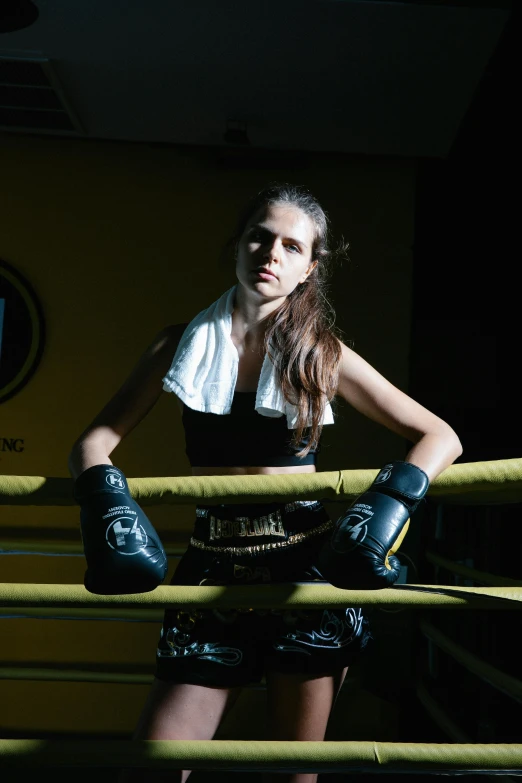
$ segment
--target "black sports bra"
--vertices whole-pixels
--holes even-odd
[[[186,446],[186,453],[192,467],[208,467],[227,466],[231,467],[254,466],[272,467],[314,465],[319,447],[303,458],[297,457],[296,453],[306,446],[308,439],[305,435],[299,446],[295,447],[291,445],[293,431],[288,429],[286,417],[271,418],[258,414],[254,407],[256,392],[235,392],[233,399],[231,413],[224,415],[198,412],[184,405],[182,419],[185,432]]]

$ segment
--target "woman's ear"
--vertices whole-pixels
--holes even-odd
[[[315,260],[310,263],[310,264],[306,271],[303,275],[299,281],[300,284],[304,283],[316,267],[319,261]]]

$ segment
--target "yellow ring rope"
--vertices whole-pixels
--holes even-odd
[[[366,490],[379,472],[375,469],[329,471],[305,474],[252,475],[242,476],[196,476],[129,478],[129,485],[132,495],[141,505],[184,504],[199,502],[210,504],[241,502],[270,502],[286,500],[312,499],[350,501]],[[522,502],[522,458],[457,464],[447,467],[430,485],[428,496],[440,502],[472,505]],[[75,505],[71,478],[27,476],[0,476],[0,505]]]
[[[419,681],[416,688],[416,694],[420,702],[432,719],[447,736],[457,743],[466,744],[471,743],[470,739],[452,719],[446,712],[439,702],[437,702],[425,687],[423,683]],[[506,775],[495,774],[485,776],[495,783],[515,783],[516,778]]]
[[[522,744],[421,744],[378,742],[292,741],[247,741],[213,740],[143,741],[109,740],[55,741],[20,739],[16,740],[0,740],[0,767],[96,767],[107,768],[120,767],[158,769],[178,768],[244,771],[302,771],[317,772],[358,771],[374,773],[379,772],[454,772],[458,774],[498,770],[504,772],[522,772]]]
[[[47,607],[59,607],[71,613],[71,608],[85,608],[140,609],[172,605],[197,606],[227,608],[243,608],[272,609],[299,607],[334,607],[382,605],[446,607],[476,609],[522,609],[522,588],[448,588],[438,585],[406,585],[376,590],[343,590],[327,584],[294,584],[227,586],[220,587],[198,586],[161,586],[148,593],[104,596],[91,594],[82,585],[2,583],[0,587],[0,608]],[[454,594],[444,594],[448,590]]]
[[[518,587],[522,586],[522,580],[517,580],[474,569],[461,564],[444,557],[434,552],[427,550],[424,555],[429,562],[446,570],[482,584],[500,587]]]
[[[508,696],[522,704],[522,681],[503,672],[467,650],[462,646],[454,641],[430,623],[424,620],[420,620],[420,628],[424,635],[433,642],[442,650],[474,674]]]
[[[53,542],[34,539],[29,541],[11,540],[2,540],[0,543],[0,555],[23,555],[84,557],[84,550],[81,542],[77,543]],[[164,547],[166,554],[170,557],[180,557],[186,550],[187,546],[172,545],[165,543]],[[187,545],[189,535],[187,532]],[[80,533],[78,529],[78,537],[80,537]]]
[[[50,667],[13,667],[0,665],[0,680],[22,680],[64,682],[86,682],[149,685],[153,683],[153,674],[148,675],[136,673],[96,671],[69,669],[54,669]]]
[[[416,694],[419,700],[436,723],[454,742],[461,743],[469,743],[470,739],[444,710],[440,703],[436,701],[426,688],[423,683],[419,681],[416,687]]]

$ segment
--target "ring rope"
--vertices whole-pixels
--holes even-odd
[[[48,620],[84,620],[118,622],[162,623],[165,611],[161,608],[122,608],[116,607],[107,609],[102,607],[96,608],[87,608],[75,607],[71,608],[51,607],[27,607],[10,607],[0,608],[0,619],[25,619]]]
[[[511,602],[516,599],[517,592],[518,588],[514,588],[514,592],[510,592],[511,588],[505,588],[500,592],[490,593],[492,588],[460,587],[456,587],[452,585],[441,585],[405,584],[401,584],[400,588],[405,591],[421,592],[434,595],[438,594],[450,597],[463,597],[467,595],[484,595],[488,594],[492,600],[499,602]]]
[[[479,609],[522,609],[522,588],[493,587],[449,589],[449,594],[444,594],[444,586],[416,585],[404,585],[376,590],[344,590],[325,583],[316,585],[312,583],[288,583],[269,585],[223,586],[161,586],[148,593],[103,596],[89,593],[83,585],[2,583],[0,587],[0,608],[53,607],[66,609],[70,615],[72,608],[109,607],[113,609],[139,609],[175,605],[228,608],[273,609],[305,606],[313,608],[380,605],[400,605]]]
[[[481,679],[516,701],[522,704],[522,681],[500,670],[469,651],[446,635],[426,620],[421,620],[419,626],[424,635],[455,660]]]
[[[140,505],[189,504],[198,501],[213,504],[240,502],[270,502],[299,499],[345,501],[356,497],[369,488],[378,473],[375,469],[318,471],[305,474],[272,474],[268,475],[152,477],[128,479],[131,494]],[[427,496],[440,502],[471,505],[516,503],[522,501],[522,458],[455,464],[450,466],[431,482]],[[72,479],[57,477],[19,476],[0,476],[0,505],[75,505]]]
[[[121,672],[92,671],[88,670],[64,669],[58,670],[51,667],[15,667],[0,665],[0,680],[7,680],[11,681],[20,680],[63,682],[83,682],[151,685],[155,676],[144,674]]]
[[[416,686],[416,694],[420,702],[430,716],[442,731],[451,739],[457,743],[466,744],[471,743],[471,739],[467,735],[452,719],[446,712],[439,702],[430,694],[423,683],[419,680]],[[496,783],[515,783],[515,778],[511,776],[498,774],[486,776],[492,781]]]
[[[40,540],[24,541],[3,540],[0,544],[0,556],[5,555],[21,555],[52,556],[85,557],[83,545],[79,543],[52,542]],[[183,554],[186,548],[178,545],[170,545],[166,542],[164,549],[167,555],[174,558],[179,557]],[[188,543],[188,534],[187,532],[187,545]]]
[[[71,741],[17,739],[0,741],[0,768],[55,767],[107,768],[120,767],[158,769],[177,768],[242,771],[343,772],[347,771],[370,772],[414,772],[466,774],[500,772],[522,774],[522,744],[432,744],[418,743],[307,741],[277,741],[187,740],[167,741],[93,740]]]
[[[428,562],[441,567],[449,571],[485,585],[503,586],[507,587],[511,586],[515,587],[522,586],[522,581],[509,578],[474,569],[461,564],[444,557],[427,549],[425,556]]]
[[[0,680],[46,681],[59,682],[93,682],[97,683],[151,685],[154,679],[154,674],[134,671],[117,671],[104,668],[89,668],[89,664],[83,664],[79,666],[70,665],[66,668],[60,668],[51,664],[43,664],[39,666],[29,665],[21,665],[0,664]],[[251,690],[266,690],[266,681],[263,677],[260,682],[249,683],[243,687]],[[62,667],[68,664],[61,664]]]
[[[458,743],[470,743],[471,739],[466,734],[453,720],[445,711],[441,705],[429,692],[421,681],[418,681],[416,685],[416,694],[419,700],[431,717],[450,739]]]

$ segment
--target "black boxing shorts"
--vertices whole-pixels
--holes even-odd
[[[234,687],[260,681],[267,670],[292,673],[327,674],[353,664],[372,637],[367,619],[360,608],[326,609],[194,609],[173,606],[166,609],[157,652],[156,677],[160,680],[220,687]],[[333,523],[319,501],[297,501],[292,503],[204,506],[197,506],[194,531],[188,548],[176,569],[170,585],[230,585],[325,581],[314,565],[314,558],[320,544],[333,528]]]

